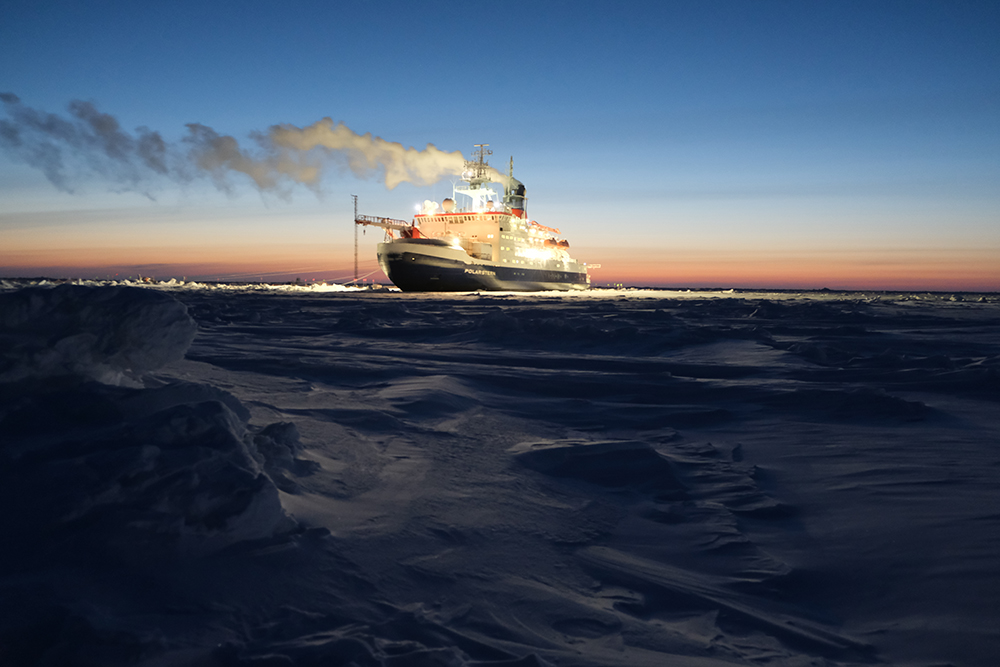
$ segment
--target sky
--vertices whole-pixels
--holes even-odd
[[[455,151],[469,157],[475,144],[490,144],[492,165],[504,172],[512,156],[515,176],[527,186],[529,217],[564,233],[575,258],[590,263],[593,285],[999,291],[1000,283],[1000,2],[902,1],[419,2],[32,2],[5,0],[0,18],[0,276],[105,277],[147,276],[228,280],[348,280],[354,277],[353,194],[360,213],[409,219],[420,202],[451,196]],[[380,163],[360,164],[353,137],[370,134],[390,157],[432,150],[438,172],[404,170],[402,183]],[[359,275],[385,282],[374,257],[381,232],[369,228],[358,236]],[[350,139],[343,147],[307,149],[296,143],[321,130]]]

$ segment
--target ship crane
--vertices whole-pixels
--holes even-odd
[[[373,226],[380,227],[388,230],[409,231],[413,229],[413,224],[404,220],[376,216],[364,215],[356,215],[355,220],[356,225]]]
[[[403,220],[385,217],[355,214],[355,231],[358,225],[379,227],[384,229],[388,238],[394,238],[393,231],[398,231],[403,238],[412,238],[421,236],[418,229],[414,223]]]

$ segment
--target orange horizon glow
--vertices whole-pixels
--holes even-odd
[[[595,245],[573,245],[572,257],[601,267],[590,270],[593,287],[620,285],[650,287],[707,288],[877,290],[1000,292],[1000,248],[847,247],[816,249],[801,243],[796,247],[760,242],[742,247],[690,243],[661,248],[603,247]],[[295,231],[295,227],[268,230],[268,236],[201,233],[199,244],[179,244],[177,229],[139,229],[122,225],[81,234],[54,227],[7,233],[0,255],[0,277],[100,278],[145,277],[247,282],[284,282],[296,279],[347,282],[354,278],[353,242],[349,235],[329,236],[321,243],[306,240],[314,231]],[[358,277],[388,283],[376,262],[374,245],[379,239],[368,237],[359,249]]]
[[[796,258],[714,256],[680,257],[659,261],[637,252],[631,258],[608,257],[590,272],[593,287],[622,285],[644,287],[782,289],[1000,292],[1000,278],[992,257],[951,257],[908,262],[864,259],[848,256],[827,257],[822,261],[806,256]],[[243,253],[229,258],[210,250],[171,254],[146,251],[86,253],[70,251],[22,254],[15,258],[0,257],[0,276],[9,278],[46,277],[64,279],[147,277],[166,280],[172,278],[244,282],[283,282],[297,279],[346,282],[353,278],[353,258],[349,252],[319,252],[294,247]],[[359,259],[359,276],[374,282],[388,282],[372,256]]]
[[[600,268],[590,271],[593,285],[618,284],[652,286],[799,289],[813,289],[1000,292],[1000,254],[995,250],[871,250],[807,251],[753,249],[743,252],[700,249],[671,252],[584,249],[586,256],[602,256]],[[658,253],[663,259],[651,259]]]

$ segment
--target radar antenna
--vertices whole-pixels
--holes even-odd
[[[476,188],[491,179],[487,175],[489,168],[489,164],[485,157],[493,154],[493,151],[488,149],[489,144],[475,144],[476,149],[472,153],[473,160],[467,160],[464,164],[463,180],[469,182],[472,187]]]

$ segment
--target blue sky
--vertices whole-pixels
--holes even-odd
[[[1000,288],[1000,2],[512,2],[491,4],[378,2],[34,3],[7,1],[0,24],[0,92],[12,92],[28,107],[64,115],[71,100],[89,100],[129,131],[145,126],[179,142],[188,123],[201,123],[250,145],[249,135],[281,122],[304,127],[324,117],[408,146],[470,151],[474,143],[490,143],[498,168],[513,154],[516,175],[528,185],[531,216],[566,233],[580,259],[603,264],[595,283],[623,280],[651,284],[956,288],[959,275],[977,289]],[[10,151],[0,154],[0,273],[21,273],[24,266],[59,267],[71,255],[116,272],[156,264],[167,272],[189,263],[187,248],[215,248],[219,275],[253,271],[254,262],[276,273],[279,254],[289,270],[316,267],[330,275],[352,263],[351,193],[360,194],[362,212],[407,217],[416,201],[450,195],[450,183],[385,190],[380,181],[333,169],[323,178],[320,197],[297,187],[288,199],[257,193],[248,181],[232,178],[230,192],[218,192],[207,179],[183,185],[149,178],[140,187],[156,201],[82,170],[73,181],[74,194],[59,191]],[[363,237],[363,260],[373,269],[376,237]],[[116,243],[123,249],[113,258],[104,251]]]

